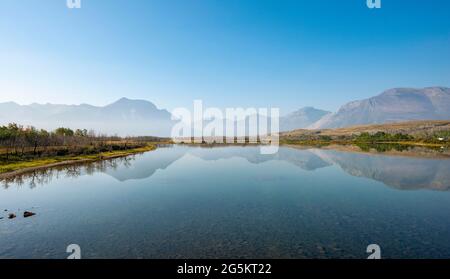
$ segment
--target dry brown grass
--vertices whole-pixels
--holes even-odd
[[[288,138],[293,138],[301,136],[329,136],[333,137],[346,136],[359,135],[362,133],[367,132],[371,134],[378,132],[383,132],[391,134],[401,133],[415,136],[430,135],[440,131],[450,131],[450,120],[437,121],[433,121],[411,121],[405,122],[370,125],[364,125],[348,127],[344,128],[332,129],[310,130],[302,129],[281,133],[281,137]]]

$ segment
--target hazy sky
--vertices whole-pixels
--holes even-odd
[[[73,104],[88,103],[102,106],[123,96],[150,100],[159,107],[170,109],[180,106],[192,106],[193,99],[202,99],[205,106],[232,107],[279,106],[284,113],[307,105],[334,111],[345,102],[372,96],[392,87],[450,86],[450,0],[382,0],[383,7],[377,11],[366,8],[366,0],[312,0],[308,1],[262,0],[160,0],[82,0],[82,8],[70,10],[66,6],[66,0],[0,0],[0,102],[15,101],[22,104],[51,102]]]

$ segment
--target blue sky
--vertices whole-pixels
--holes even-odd
[[[170,109],[181,106],[191,107],[194,99],[202,99],[205,106],[228,107],[280,107],[283,113],[305,106],[334,110],[348,101],[370,97],[392,87],[450,86],[450,0],[382,0],[382,9],[372,11],[366,7],[366,0],[314,0],[309,1],[267,0],[132,0],[82,0],[82,9],[66,9],[66,0],[0,0],[0,102],[15,101],[22,104],[51,102],[73,104],[85,103],[104,105],[124,96],[150,100],[159,107]]]

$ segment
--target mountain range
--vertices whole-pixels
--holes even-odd
[[[326,115],[316,122],[303,128],[313,129],[340,128],[358,125],[373,124],[378,124],[416,120],[450,120],[450,88],[440,87],[429,87],[424,89],[402,88],[390,89],[377,96],[368,99],[355,101],[349,103],[341,107],[338,112]]]
[[[51,130],[61,127],[69,127],[73,129],[92,129],[100,133],[115,134],[122,136],[139,136],[143,135],[164,136],[169,136],[175,121],[171,120],[171,113],[164,109],[157,108],[153,103],[143,100],[132,100],[123,98],[113,103],[102,107],[85,104],[75,105],[39,104],[22,105],[12,102],[0,103],[0,125],[15,123]],[[280,118],[280,131],[287,131],[301,129],[322,129],[347,127],[356,125],[377,124],[415,120],[450,120],[450,88],[442,87],[428,87],[423,89],[403,88],[397,88],[388,90],[377,96],[368,99],[355,101],[345,104],[335,113],[311,107],[305,107]]]
[[[4,103],[0,103],[0,125],[4,125],[8,123],[18,123],[22,125],[30,125],[40,128],[51,130],[61,127],[69,127],[73,129],[92,129],[99,133],[103,133],[111,135],[116,134],[122,136],[142,136],[146,135],[165,136],[169,136],[174,122],[171,119],[171,114],[166,110],[157,108],[153,103],[143,100],[132,100],[123,98],[113,103],[102,107],[85,104],[75,105],[41,104],[21,105],[12,102]]]

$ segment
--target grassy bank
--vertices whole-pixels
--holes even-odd
[[[341,147],[345,149],[350,149],[355,152],[355,148],[362,152],[374,152],[383,153],[387,152],[407,153],[422,153],[448,156],[448,153],[450,149],[450,145],[447,143],[436,144],[438,143],[429,143],[410,141],[377,141],[373,142],[361,141],[337,141],[329,140],[331,141],[308,140],[304,141],[300,140],[282,140],[280,143],[287,146],[309,147],[326,148],[332,148]]]
[[[107,159],[116,158],[149,151],[156,149],[156,144],[147,144],[140,147],[123,150],[110,151],[95,153],[97,154],[53,156],[37,158],[30,158],[18,160],[4,161],[0,162],[0,178],[19,174],[43,168],[86,162],[90,162]]]
[[[440,148],[441,146],[445,146],[449,147],[450,143],[448,142],[437,143],[416,141],[366,141],[344,140],[298,140],[282,139],[279,144],[293,145],[316,146],[341,145],[378,145],[382,144],[391,145],[415,146],[435,148]]]

